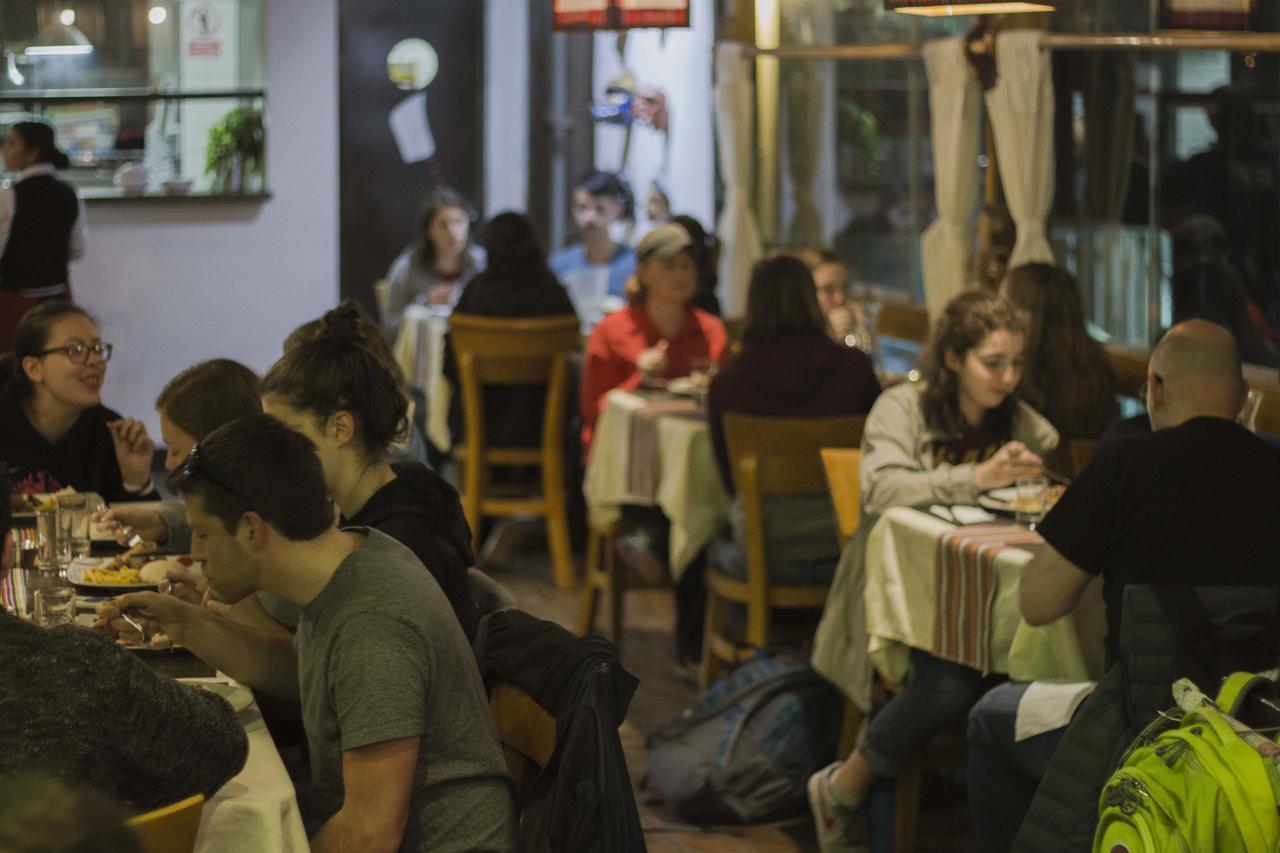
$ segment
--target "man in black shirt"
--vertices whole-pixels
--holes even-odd
[[[1106,661],[1109,667],[1116,659],[1124,586],[1155,581],[1192,585],[1267,584],[1280,578],[1280,452],[1235,422],[1247,396],[1238,347],[1228,330],[1207,321],[1193,320],[1172,327],[1153,352],[1148,369],[1146,401],[1153,433],[1106,443],[1038,528],[1048,545],[1023,570],[1019,601],[1024,620],[1039,626],[1070,614],[1093,576],[1102,575],[1107,618]],[[988,693],[971,712],[969,732],[969,795],[977,850],[1007,851],[1065,728],[1014,741],[1018,706],[1029,685],[1005,684]]]

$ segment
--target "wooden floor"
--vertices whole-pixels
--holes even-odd
[[[704,829],[673,821],[657,803],[646,802],[640,786],[647,760],[643,737],[652,727],[684,710],[697,697],[695,688],[679,679],[675,673],[672,634],[674,619],[671,592],[664,590],[645,590],[629,593],[625,604],[623,666],[641,682],[620,732],[649,850],[659,853],[730,851],[817,851],[814,830],[808,814],[787,822],[759,826]],[[536,531],[524,530],[504,566],[490,564],[483,568],[515,594],[521,609],[576,630],[578,591],[555,588],[543,546]],[[918,850],[924,853],[946,853],[969,850],[967,824],[963,802],[951,796],[945,805],[922,811]]]

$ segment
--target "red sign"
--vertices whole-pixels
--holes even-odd
[[[612,30],[636,28],[656,28],[689,27],[689,0],[552,0],[554,16],[554,28],[558,30]]]
[[[1160,25],[1164,28],[1211,30],[1248,30],[1255,23],[1253,19],[1258,5],[1256,0],[1162,0]]]

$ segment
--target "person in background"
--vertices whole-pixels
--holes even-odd
[[[156,400],[161,437],[166,446],[164,468],[172,473],[178,467],[198,441],[218,427],[246,414],[260,413],[262,409],[258,391],[259,377],[248,367],[229,359],[215,359],[198,363],[180,373],[165,385]],[[107,529],[123,534],[133,532],[176,553],[187,553],[190,549],[190,534],[181,503],[175,501],[156,504],[115,506],[97,520]]]
[[[464,284],[484,266],[484,254],[471,244],[472,208],[460,194],[450,188],[441,188],[423,202],[417,239],[395,258],[387,273],[387,292],[385,304],[380,307],[382,323],[389,339],[396,339],[405,309],[410,304],[441,306],[452,306]]]
[[[692,216],[682,214],[672,217],[671,221],[683,227],[690,236],[691,245],[698,271],[698,280],[696,292],[691,304],[696,308],[718,317],[721,315],[721,306],[717,295],[718,283],[718,273],[717,268],[719,248],[717,238],[712,234],[708,234],[699,222]]]
[[[806,265],[794,257],[780,255],[757,262],[750,277],[742,346],[710,382],[707,414],[712,445],[723,483],[730,494],[735,493],[723,417],[732,413],[781,417],[808,418],[867,414],[881,390],[868,357],[862,351],[832,342]],[[766,542],[771,580],[784,584],[829,584],[839,556],[838,539],[828,497],[802,497],[773,501],[766,509]],[[712,543],[712,564],[746,579],[745,540],[741,501],[736,501],[730,516],[731,538]],[[700,623],[686,643],[695,650],[702,635]]]
[[[1146,399],[1152,434],[1106,443],[1036,528],[1047,543],[1022,570],[1018,600],[1022,616],[1030,626],[1046,625],[1073,612],[1093,577],[1102,575],[1106,618],[1105,663],[1108,669],[1118,661],[1125,587],[1137,584],[1176,586],[1275,586],[1280,555],[1280,534],[1274,522],[1280,512],[1280,452],[1235,421],[1247,393],[1238,344],[1227,328],[1204,320],[1191,320],[1172,327],[1152,352],[1147,372]],[[1078,740],[1065,757],[1072,769],[1069,785],[1053,784],[1044,776],[1067,748],[1065,728],[1045,730],[1015,741],[1015,723],[1029,684],[1009,682],[992,689],[973,707],[969,719],[969,801],[975,849],[1001,853],[1017,843],[1024,849],[1045,849],[1036,839],[1093,837],[1101,786],[1113,767],[1086,767]],[[1096,755],[1130,742],[1123,731],[1106,731],[1085,731]],[[1048,798],[1037,819],[1027,815],[1034,798]],[[1135,732],[1149,721],[1133,719]],[[1044,823],[1052,812],[1059,827]]]
[[[645,215],[650,227],[655,227],[672,220],[670,198],[664,186],[659,181],[653,180],[650,185],[645,204]]]
[[[408,403],[400,382],[360,324],[361,314],[353,303],[344,303],[323,316],[323,331],[291,348],[267,373],[261,386],[264,410],[315,442],[323,467],[326,486],[341,513],[341,526],[370,526],[405,544],[436,578],[467,637],[474,633],[477,616],[466,577],[466,569],[474,564],[470,529],[465,519],[457,491],[441,477],[420,463],[390,463],[389,447],[408,430]]]
[[[465,287],[455,307],[456,314],[511,318],[528,318],[573,315],[574,307],[565,290],[549,267],[532,225],[523,214],[504,211],[484,225],[480,241],[487,254],[489,266]],[[546,386],[502,386],[484,388],[485,434],[488,445],[498,447],[536,447],[540,443]],[[450,400],[449,422],[454,444],[461,444],[465,440],[461,394],[457,362],[450,343],[445,345],[443,372],[455,390]]]
[[[802,251],[798,256],[809,267],[816,290],[818,301],[830,325],[830,333],[835,340],[842,342],[855,328],[857,319],[853,308],[848,304],[847,293],[849,282],[849,269],[835,253],[826,248]]]
[[[1019,397],[1050,420],[1061,436],[1056,453],[1046,461],[1049,468],[1066,476],[1073,476],[1069,442],[1073,439],[1098,440],[1119,414],[1114,371],[1102,346],[1089,335],[1085,325],[1080,294],[1075,279],[1063,269],[1045,263],[1029,263],[1007,272],[999,293],[1028,315],[1025,367],[1018,390]]]
[[[440,587],[408,548],[376,529],[335,527],[323,466],[313,442],[271,416],[254,414],[224,426],[199,443],[170,482],[185,502],[194,535],[207,544],[210,593],[230,604],[264,588],[289,600],[302,611],[295,643],[249,646],[244,683],[301,699],[321,828],[309,841],[312,851],[381,850],[421,851],[508,850],[515,848],[515,821],[510,784],[475,657]],[[172,597],[138,593],[120,596],[119,606],[157,620],[173,640],[187,644],[208,626],[208,619],[191,622],[175,612]],[[190,738],[190,720],[176,715]]]
[[[84,256],[88,223],[84,208],[73,187],[55,177],[55,170],[68,167],[68,157],[57,148],[52,127],[39,122],[20,122],[11,126],[3,141],[3,162],[5,170],[17,173],[12,186],[0,190],[0,353],[12,350],[17,325],[28,309],[48,299],[71,299],[69,262]]]
[[[1058,434],[1043,416],[1014,396],[1023,368],[1026,320],[1005,298],[975,289],[953,298],[940,315],[922,362],[923,384],[900,384],[880,394],[867,419],[862,444],[862,519],[858,532],[845,547],[815,639],[812,665],[864,709],[870,708],[870,680],[864,607],[864,559],[868,532],[883,513],[892,507],[973,504],[981,492],[1013,484],[1020,477],[1041,473],[1043,456],[1057,446]],[[909,758],[940,727],[966,710],[979,695],[982,673],[913,648],[907,661],[885,661],[888,679],[906,684],[864,727],[858,748],[847,758],[815,773],[808,782],[809,799],[823,853],[856,849],[866,843],[865,796],[875,776],[893,778]]]
[[[689,374],[694,358],[718,364],[724,357],[728,337],[719,319],[690,305],[697,288],[697,267],[689,234],[680,226],[670,222],[649,232],[638,244],[636,273],[628,286],[630,305],[604,318],[594,329],[588,341],[584,362],[581,400],[583,448],[589,452],[592,431],[607,392],[615,388],[633,389]]]
[[[96,323],[84,309],[63,300],[49,300],[29,310],[17,327],[12,355],[0,362],[0,449],[14,473],[14,490],[23,493],[47,493],[69,486],[83,492],[95,492],[109,502],[149,499],[155,496],[151,476],[154,445],[141,420],[126,419],[101,404],[101,391],[113,346],[102,341]]]
[[[586,335],[612,306],[622,305],[626,284],[636,267],[636,253],[628,245],[614,241],[609,228],[625,214],[631,192],[615,173],[590,170],[579,180],[572,193],[572,215],[580,242],[568,246],[552,254],[548,265],[565,287],[583,324],[583,331]]]

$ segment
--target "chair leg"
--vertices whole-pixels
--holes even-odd
[[[473,552],[478,556],[482,544],[479,539],[480,533],[480,509],[482,498],[483,464],[475,453],[468,453],[462,472],[463,487],[462,504],[465,517],[471,531]],[[479,448],[470,448],[474,451]]]
[[[563,589],[572,588],[574,580],[574,567],[568,526],[566,497],[562,471],[543,462],[543,492],[545,507],[545,520],[550,554],[555,579],[558,586]],[[554,465],[559,465],[558,459]]]
[[[578,632],[579,636],[585,636],[593,631],[599,594],[598,574],[601,570],[600,561],[601,543],[605,536],[592,529],[589,533],[580,597]]]
[[[714,650],[715,640],[722,637],[724,632],[724,605],[713,589],[708,586],[707,593],[706,615],[704,625],[702,664],[699,676],[699,691],[704,692],[720,677],[721,663]]]
[[[613,540],[609,538],[602,546],[605,569],[608,580],[607,594],[609,602],[612,640],[615,646],[619,660],[622,656],[623,638],[623,600],[626,590],[624,574],[625,570],[617,558]]]
[[[893,848],[895,853],[915,853],[924,762],[920,756],[913,756],[907,763],[897,780],[895,790]]]

